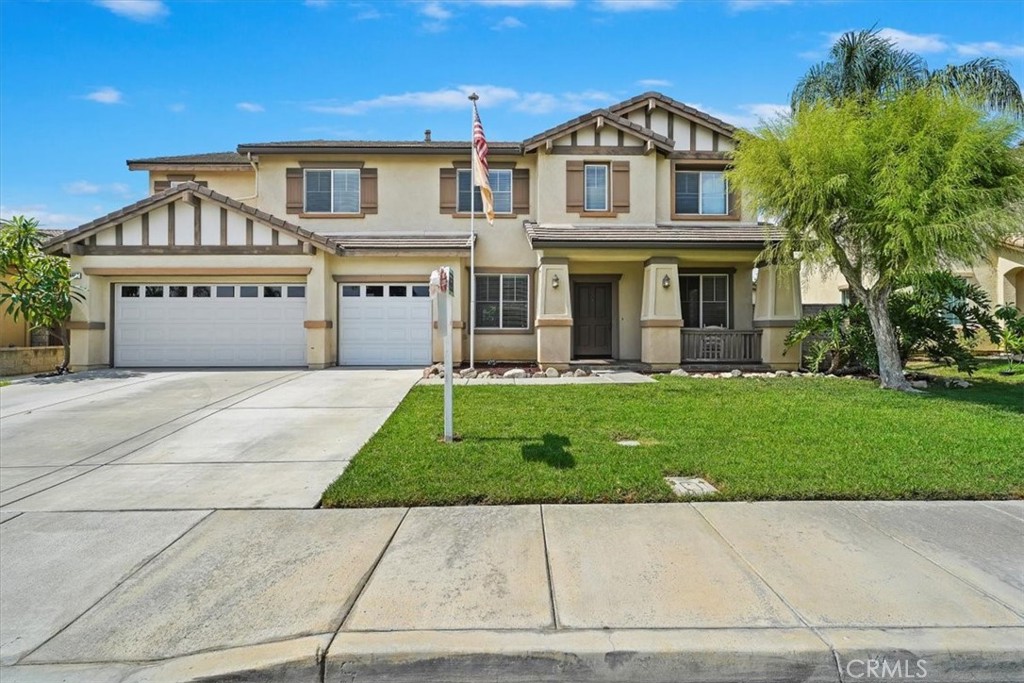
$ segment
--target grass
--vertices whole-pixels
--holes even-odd
[[[997,373],[1005,364],[985,362],[967,390],[935,386],[918,395],[883,391],[870,382],[830,378],[754,379],[719,380],[661,377],[657,383],[640,385],[496,386],[458,387],[455,394],[455,425],[463,440],[450,446],[439,442],[442,413],[442,387],[416,387],[323,497],[325,507],[535,503],[540,502],[651,502],[676,500],[662,478],[671,475],[698,475],[714,483],[724,500],[811,499],[987,499],[1024,497],[1024,372],[1007,378]],[[956,372],[923,364],[918,371],[954,376]],[[637,439],[642,445],[630,448],[615,444],[617,438]]]
[[[12,383],[8,380],[0,379],[0,388],[2,388],[10,385]]]

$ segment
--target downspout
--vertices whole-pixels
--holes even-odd
[[[252,195],[244,197],[235,197],[235,199],[239,201],[253,199],[257,198],[259,194],[259,178],[258,161],[254,161],[251,152],[247,152],[247,159],[254,171],[254,192]]]

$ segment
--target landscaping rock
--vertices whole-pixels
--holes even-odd
[[[791,374],[787,371],[781,370],[776,372],[775,371],[774,376],[778,378],[785,377],[789,377],[790,375]]]
[[[491,378],[492,375],[490,371],[486,371],[479,373],[476,378],[479,379],[487,379]]]
[[[927,389],[929,385],[927,381],[923,380],[916,380],[910,382],[910,386],[915,389]]]
[[[459,375],[460,377],[465,378],[471,379],[477,377],[477,370],[470,368],[460,370]]]
[[[680,368],[672,370],[669,374],[674,376],[689,377],[690,373]]]
[[[425,379],[430,378],[435,372],[433,367],[428,367],[423,369],[422,373],[422,377]]]
[[[547,368],[544,373],[545,376],[551,378],[556,378],[560,376],[560,374],[558,370],[554,368]]]
[[[735,378],[743,376],[743,372],[741,370],[737,369],[733,369],[729,374],[730,376]]]
[[[571,370],[565,370],[560,376],[564,378],[569,377],[573,377],[575,376],[573,371]]]
[[[588,375],[587,371],[581,368],[580,369],[576,369],[573,374],[573,376],[578,377],[584,377]]]
[[[541,371],[537,371],[532,374],[532,378],[545,378],[546,374],[545,373]]]
[[[516,368],[507,371],[501,376],[504,378],[523,378],[527,377],[527,372],[522,369]]]
[[[726,379],[732,378],[735,376],[728,372],[723,372],[717,375],[717,376],[721,378]]]

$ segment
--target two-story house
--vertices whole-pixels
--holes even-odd
[[[428,135],[421,141],[307,141],[240,144],[234,152],[130,160],[129,168],[150,173],[151,196],[68,232],[48,248],[65,252],[88,297],[73,319],[73,366],[243,366],[424,365],[440,358],[441,342],[428,285],[429,272],[444,264],[456,271],[455,360],[469,360],[471,206],[480,207],[470,184],[470,142],[433,142]],[[798,276],[760,263],[755,294],[753,271],[769,233],[747,215],[723,174],[735,142],[733,126],[658,93],[646,93],[605,109],[596,110],[519,142],[489,142],[489,164],[496,216],[493,226],[475,219],[475,360],[534,362],[561,368],[578,359],[604,358],[639,361],[657,369],[703,361],[795,367],[798,354],[783,355],[781,341],[801,310]]]

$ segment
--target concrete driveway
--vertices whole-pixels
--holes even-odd
[[[160,372],[111,370],[17,383],[0,390],[0,511],[7,514],[17,511],[178,510],[228,508],[312,508],[325,487],[338,476],[361,446],[382,424],[420,376],[419,370],[333,370],[314,372],[289,370],[191,371]]]

